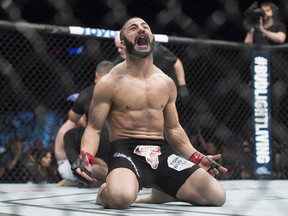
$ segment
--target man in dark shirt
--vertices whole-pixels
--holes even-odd
[[[261,4],[261,8],[264,13],[264,18],[260,17],[259,27],[255,28],[249,28],[245,38],[244,43],[254,43],[260,45],[268,45],[281,44],[285,42],[287,30],[285,24],[277,19],[276,18],[277,13],[278,9],[276,5],[272,3],[268,2],[265,2]]]
[[[62,125],[58,132],[56,139],[55,146],[55,150],[56,156],[58,163],[58,169],[63,178],[74,179],[70,177],[71,168],[71,164],[75,162],[78,157],[80,150],[80,146],[81,140],[89,115],[89,111],[90,103],[92,99],[94,88],[96,83],[114,67],[113,63],[109,61],[102,61],[97,65],[95,75],[94,83],[81,91],[79,95],[76,99],[69,112],[67,121]],[[95,163],[93,167],[93,172],[99,180],[104,180],[107,172],[107,158],[110,147],[110,144],[107,127],[104,127],[101,134],[101,144],[98,152],[95,158]],[[68,159],[69,165],[67,162]]]

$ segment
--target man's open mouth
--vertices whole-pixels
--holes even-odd
[[[137,37],[136,40],[136,44],[139,46],[148,46],[149,42],[148,37],[145,35],[141,35]]]

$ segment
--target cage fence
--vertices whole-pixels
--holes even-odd
[[[8,148],[19,139],[23,143],[21,161],[18,168],[23,171],[21,175],[16,171],[0,178],[2,183],[25,183],[30,174],[25,168],[25,159],[40,142],[46,148],[53,148],[56,134],[62,123],[66,120],[68,111],[72,104],[67,100],[69,96],[82,90],[93,82],[96,65],[103,60],[113,61],[117,56],[117,50],[114,44],[113,37],[95,37],[95,35],[75,35],[69,34],[66,28],[58,26],[42,26],[30,24],[18,25],[7,22],[1,22],[0,29],[0,78],[0,103],[0,142],[3,156]],[[253,125],[252,117],[253,105],[253,83],[251,69],[252,55],[255,47],[242,44],[223,41],[201,40],[177,37],[170,37],[169,43],[162,43],[177,55],[184,65],[186,82],[190,95],[188,103],[183,103],[178,96],[177,107],[180,121],[194,146],[201,151],[210,152],[203,147],[203,142],[210,148],[223,155],[221,163],[229,169],[228,174],[218,176],[222,180],[245,179],[253,179],[253,141],[252,137]],[[271,113],[273,148],[273,179],[287,179],[288,171],[288,166],[285,160],[287,153],[288,102],[287,98],[287,62],[288,48],[285,44],[274,47],[264,47],[270,55],[271,69]],[[56,182],[60,180],[59,175],[53,173],[49,182]]]

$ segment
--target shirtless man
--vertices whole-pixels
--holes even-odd
[[[185,73],[183,65],[181,60],[170,50],[161,44],[156,42],[154,47],[153,54],[153,63],[166,74],[171,78],[173,79],[177,87],[177,91],[182,103],[185,105],[186,104],[190,101],[190,96],[189,91],[186,85]],[[122,44],[118,33],[114,40],[115,45],[119,54],[113,62],[115,65],[125,60],[126,57],[125,52],[125,48]]]
[[[73,165],[74,175],[92,182],[96,180],[91,177],[91,164],[98,148],[101,130],[106,121],[109,129],[111,144],[109,169],[106,181],[99,189],[96,203],[108,208],[125,209],[135,202],[142,187],[153,188],[152,194],[139,201],[154,203],[160,203],[175,200],[184,201],[192,204],[220,206],[224,204],[226,199],[226,194],[222,186],[213,176],[221,172],[228,172],[225,168],[215,162],[221,155],[206,156],[197,151],[191,144],[187,135],[179,123],[178,115],[175,104],[177,93],[175,82],[153,64],[153,58],[152,53],[155,39],[148,24],[142,18],[130,18],[123,26],[120,32],[121,39],[126,51],[126,60],[113,68],[107,76],[102,78],[96,86],[90,108],[90,117],[81,142],[81,155]],[[164,135],[171,146],[164,145]]]

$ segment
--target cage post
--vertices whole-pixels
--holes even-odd
[[[254,177],[257,179],[272,179],[273,165],[272,147],[271,124],[271,113],[270,90],[270,76],[269,53],[266,51],[254,51],[253,54],[252,72],[253,82],[253,92],[254,96],[253,105],[253,115],[254,137],[254,150],[253,154],[254,162]]]

